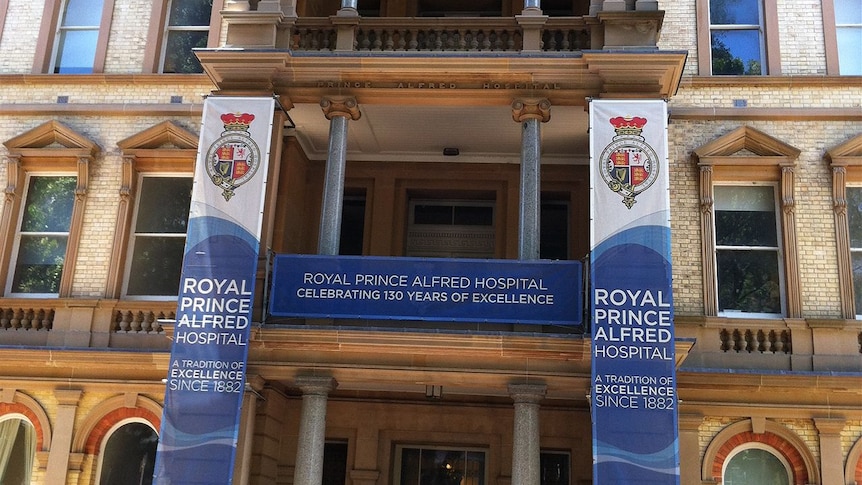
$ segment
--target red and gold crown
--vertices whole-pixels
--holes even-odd
[[[640,135],[642,132],[644,127],[648,120],[642,117],[622,116],[610,118],[609,122],[614,126],[617,135]]]
[[[253,114],[245,113],[227,113],[221,115],[221,119],[224,125],[224,129],[227,131],[247,131],[251,123],[255,117]]]

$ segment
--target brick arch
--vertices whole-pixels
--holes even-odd
[[[743,445],[751,443],[758,443],[766,445],[780,453],[790,465],[792,476],[792,483],[799,485],[806,485],[809,477],[804,458],[800,452],[790,443],[782,437],[770,432],[756,434],[750,431],[745,431],[732,436],[719,448],[712,466],[712,475],[719,484],[722,479],[722,472],[725,461],[729,458],[733,450]]]
[[[138,407],[134,408],[118,408],[104,415],[93,428],[87,437],[84,447],[84,450],[87,454],[96,455],[100,452],[102,442],[113,427],[119,423],[125,420],[136,418],[146,421],[156,430],[160,429],[160,416],[145,408]]]
[[[13,402],[0,402],[0,418],[8,414],[19,414],[25,416],[33,427],[36,434],[36,451],[46,451],[45,445],[50,442],[50,437],[51,431],[47,415],[38,403],[30,398],[17,392]]]
[[[848,480],[852,478],[857,483],[862,484],[862,437],[860,437],[854,444],[849,451],[846,462],[845,475]]]
[[[108,431],[123,420],[136,418],[149,423],[154,429],[159,430],[162,411],[161,405],[150,398],[134,393],[127,393],[109,398],[96,405],[81,422],[80,426],[73,440],[71,449],[73,453],[84,453],[97,454]]]
[[[784,426],[769,419],[757,418],[739,420],[725,427],[714,436],[704,452],[701,468],[701,480],[706,481],[713,481],[720,484],[722,480],[722,473],[725,462],[732,452],[740,446],[750,443],[758,443],[774,449],[790,465],[793,485],[804,484],[811,480],[817,480],[820,475],[818,463],[805,442],[796,433]]]

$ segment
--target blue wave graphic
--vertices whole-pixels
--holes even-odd
[[[666,226],[656,225],[645,225],[626,229],[615,234],[602,242],[593,249],[592,254],[592,261],[598,260],[604,252],[624,244],[638,244],[648,248],[660,255],[665,255],[669,257],[671,253],[670,246],[670,228]]]
[[[233,236],[244,241],[252,248],[256,251],[260,243],[258,238],[239,225],[229,220],[215,216],[191,217],[188,222],[188,228],[186,248],[191,248],[203,241],[213,236]]]
[[[169,422],[164,422],[162,429],[162,436],[159,442],[159,449],[163,451],[169,451],[184,450],[208,446],[216,446],[221,445],[234,447],[236,443],[236,438],[235,429],[231,426],[225,427],[209,432],[198,434],[192,434],[181,431]]]
[[[666,475],[679,475],[679,465],[676,461],[678,445],[678,440],[674,440],[665,448],[656,452],[648,454],[640,454],[624,450],[604,442],[597,441],[594,445],[594,459],[596,465],[603,463],[624,463],[639,468]]]

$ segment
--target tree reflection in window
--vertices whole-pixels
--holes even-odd
[[[763,75],[763,63],[764,55],[761,0],[710,0],[710,25],[712,64],[712,75]]]
[[[17,257],[11,287],[11,293],[46,294],[55,294],[59,292],[59,286],[64,262],[75,195],[76,176],[35,176],[30,178],[19,236]]]
[[[193,48],[203,48],[207,47],[212,6],[212,0],[172,0],[169,10],[168,24],[166,33],[162,67],[162,73],[202,73],[202,67],[193,52]]]

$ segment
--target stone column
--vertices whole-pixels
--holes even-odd
[[[540,439],[539,416],[539,403],[546,393],[547,387],[542,384],[512,384],[507,388],[514,402],[514,416],[512,462],[511,485],[540,485]]]
[[[241,409],[240,426],[232,484],[245,485],[249,483],[252,453],[254,439],[256,415],[259,393],[266,381],[258,375],[252,375],[246,377],[246,387],[243,396],[243,401]]]
[[[848,480],[852,482],[853,477],[844,477],[845,466],[844,467],[840,433],[844,428],[847,422],[842,418],[814,418],[815,425],[819,432],[820,452],[821,485],[845,485]],[[810,480],[814,481],[817,477],[811,477]]]
[[[681,483],[690,484],[701,484],[700,452],[698,432],[699,428],[703,421],[703,416],[692,414],[684,414],[680,413],[678,419],[680,458],[680,479]]]
[[[522,124],[521,170],[520,189],[519,234],[519,260],[534,260],[539,258],[540,228],[540,188],[541,122],[547,122],[550,118],[550,102],[546,99],[517,99],[512,104],[513,119]]]
[[[358,0],[342,0],[341,3],[341,8],[344,9],[346,8],[357,9],[358,4]]]
[[[524,9],[541,9],[541,0],[524,0]]]
[[[295,381],[303,393],[302,400],[301,414],[293,485],[321,485],[322,481],[325,437],[326,415],[326,407],[328,395],[337,386],[337,382],[332,377],[310,376],[298,376]]]
[[[322,255],[338,255],[339,249],[344,183],[346,168],[347,134],[347,120],[358,120],[361,115],[355,98],[325,98],[319,103],[325,115],[330,122],[329,147],[326,169],[319,238],[318,253]]]
[[[45,478],[45,483],[59,484],[66,483],[69,465],[75,418],[78,403],[82,395],[82,390],[54,390],[58,405],[54,428],[52,434],[50,453]]]

